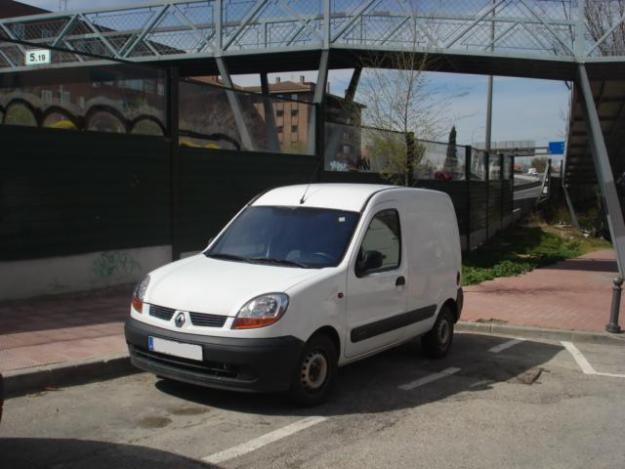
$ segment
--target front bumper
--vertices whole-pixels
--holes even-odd
[[[289,388],[294,368],[303,347],[303,341],[291,336],[259,339],[253,338],[248,339],[208,336],[171,331],[143,323],[130,317],[125,323],[125,333],[132,364],[138,368],[166,378],[211,387],[230,390],[262,392],[284,391]],[[148,350],[148,336],[199,345],[203,348],[203,362],[167,355]]]

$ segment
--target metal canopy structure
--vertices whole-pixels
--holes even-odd
[[[232,73],[259,73],[267,92],[266,73],[319,69],[320,84],[315,91],[315,110],[322,102],[329,68],[362,68],[369,59],[378,67],[394,67],[396,55],[408,53],[428,57],[428,69],[449,72],[554,79],[574,82],[575,90],[572,96],[564,186],[598,181],[607,212],[612,239],[616,247],[621,277],[625,272],[625,224],[613,171],[623,172],[623,147],[620,140],[625,121],[625,14],[621,0],[171,0],[137,6],[55,13],[0,19],[0,74],[36,81],[40,75],[61,81],[78,68],[103,67],[122,62],[170,67],[171,77],[219,73],[228,84]],[[50,64],[27,66],[26,52],[39,48],[52,49]],[[322,152],[319,112],[315,111],[316,153]],[[230,96],[232,107],[237,108],[235,96]],[[244,122],[239,118],[236,125],[243,130]]]
[[[56,47],[113,59],[144,63],[175,63],[182,69],[196,70],[206,66],[206,58],[246,56],[244,61],[228,60],[232,72],[258,72],[269,66],[273,72],[291,68],[316,69],[320,50],[333,49],[329,67],[354,66],[363,53],[413,52],[440,58],[440,69],[465,73],[485,73],[565,79],[574,79],[575,63],[585,63],[597,73],[605,72],[607,65],[623,62],[623,57],[611,53],[612,33],[623,25],[625,17],[612,17],[607,33],[597,39],[586,19],[585,10],[595,0],[205,0],[159,2],[140,6],[44,14],[0,20],[0,38],[23,41],[42,47]],[[24,64],[24,45],[4,44],[0,49],[0,72],[22,71],[29,68]],[[48,68],[95,64],[78,54],[57,53]]]

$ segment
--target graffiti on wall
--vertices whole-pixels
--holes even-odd
[[[95,277],[102,280],[111,279],[117,277],[125,277],[136,273],[141,270],[141,265],[131,256],[127,253],[119,251],[109,251],[100,253],[94,261],[92,265],[92,271]]]

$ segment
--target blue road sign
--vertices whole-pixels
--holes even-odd
[[[548,146],[549,152],[549,154],[559,155],[564,154],[564,152],[565,146],[564,148],[565,142],[563,141],[556,141],[552,142],[549,142]]]

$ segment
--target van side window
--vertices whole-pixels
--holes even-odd
[[[393,209],[387,209],[377,213],[371,221],[364,238],[359,252],[356,267],[356,275],[361,276],[372,272],[395,269],[399,266],[401,258],[401,236],[399,216],[397,211]]]

